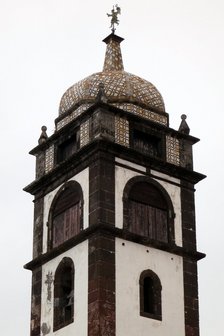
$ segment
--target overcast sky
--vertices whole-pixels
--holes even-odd
[[[110,0],[0,0],[0,94],[1,188],[1,234],[0,238],[1,260],[1,278],[0,283],[1,311],[0,324],[1,336],[29,336],[31,272],[23,270],[23,265],[32,259],[32,242],[33,210],[32,197],[21,190],[34,179],[35,159],[27,154],[37,143],[41,126],[46,125],[50,136],[54,130],[54,120],[57,116],[60,99],[65,90],[74,83],[90,74],[102,70],[105,50],[105,45],[101,42],[110,32],[109,28],[110,22],[106,15],[115,3]],[[194,169],[209,176],[196,186],[196,203],[198,250],[207,253],[207,258],[199,262],[200,316],[201,336],[223,335],[223,303],[224,299],[223,280],[224,275],[223,262],[224,205],[223,156],[223,136],[224,108],[223,104],[224,58],[224,0],[119,0],[121,10],[120,25],[116,32],[126,40],[121,43],[125,70],[149,80],[156,86],[163,96],[172,128],[179,128],[181,114],[186,114],[192,135],[202,139],[194,148]]]

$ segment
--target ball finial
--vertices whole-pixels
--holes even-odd
[[[47,127],[46,126],[42,126],[41,129],[44,133],[45,132],[47,131]]]
[[[46,126],[42,126],[41,128],[41,132],[42,131],[40,136],[38,140],[38,143],[41,144],[45,142],[46,142],[46,141],[48,137],[46,131],[47,131],[47,127]]]
[[[181,118],[182,120],[186,120],[187,119],[187,115],[183,114],[182,113]]]

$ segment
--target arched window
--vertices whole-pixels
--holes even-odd
[[[160,320],[162,319],[161,306],[161,289],[162,289],[160,281],[158,277],[154,272],[150,270],[142,271],[139,282],[140,286],[140,315],[143,316],[151,318]]]
[[[54,331],[59,329],[73,322],[74,318],[74,266],[73,261],[69,258],[63,258],[58,267],[55,273],[54,286]]]
[[[156,182],[150,179],[143,180],[141,176],[138,178],[134,178],[125,189],[124,198],[124,221],[126,222],[126,226],[130,232],[144,236],[157,241],[167,243],[172,241],[173,237],[173,215],[172,204],[165,190]]]
[[[64,185],[55,198],[53,202],[52,208],[50,212],[49,227],[49,247],[56,247],[79,233],[82,227],[82,214],[83,202],[82,191],[80,186],[76,181],[71,181]]]

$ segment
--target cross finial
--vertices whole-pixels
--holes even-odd
[[[115,24],[117,25],[119,24],[118,15],[119,14],[120,16],[121,12],[121,8],[116,4],[111,11],[111,14],[106,13],[108,17],[111,17],[111,24],[110,28],[111,28],[113,34],[114,34],[116,29],[115,28]]]

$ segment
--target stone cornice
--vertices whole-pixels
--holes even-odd
[[[43,254],[36,258],[31,261],[24,266],[25,269],[32,270],[44,264],[75,246],[88,239],[96,234],[108,235],[129,241],[140,244],[146,246],[154,248],[170,253],[184,257],[192,260],[197,261],[205,257],[205,254],[194,250],[189,250],[185,248],[178,246],[174,244],[167,244],[152,240],[146,237],[141,236],[131,233],[126,230],[117,228],[107,224],[101,223],[97,223],[88,228],[84,230],[76,236],[63,243],[62,245],[53,249],[48,252]]]

